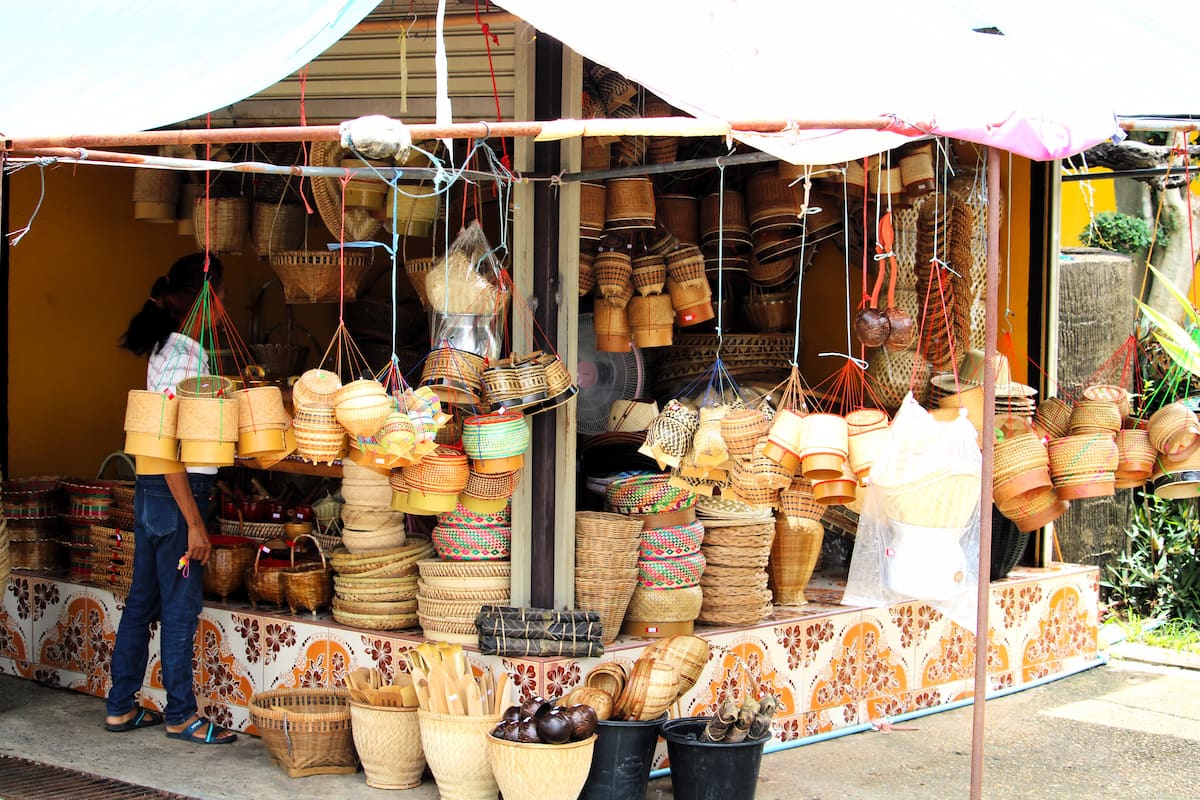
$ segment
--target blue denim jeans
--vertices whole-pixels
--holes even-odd
[[[202,606],[202,565],[190,562],[186,578],[177,567],[180,557],[188,551],[188,530],[186,521],[162,475],[137,476],[134,501],[135,527],[134,569],[132,583],[118,629],[111,666],[112,685],[107,700],[107,714],[117,716],[130,712],[143,682],[147,666],[151,624],[161,622],[159,634],[163,685],[167,694],[165,716],[168,724],[178,725],[187,721],[197,710],[193,684],[194,639]],[[205,474],[188,474],[191,489],[202,515],[207,513],[214,476]]]

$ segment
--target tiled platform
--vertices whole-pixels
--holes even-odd
[[[957,700],[972,695],[975,637],[924,603],[910,601],[887,608],[857,608],[838,605],[843,590],[839,582],[817,576],[808,590],[809,605],[777,608],[771,619],[750,628],[697,628],[713,647],[710,663],[679,709],[686,715],[709,714],[723,698],[760,687],[774,692],[783,702],[774,730],[777,740],[787,741]],[[203,711],[221,724],[251,732],[246,702],[255,691],[280,687],[342,684],[348,668],[374,665],[389,674],[405,668],[398,654],[423,641],[419,636],[341,627],[328,618],[251,609],[248,605],[212,603],[202,613],[195,654],[196,689]],[[105,589],[17,570],[9,580],[0,609],[0,671],[104,697],[109,684],[109,660],[122,604]],[[1013,687],[1092,662],[1097,658],[1098,572],[1094,567],[1059,565],[1045,569],[1020,568],[991,587],[988,670],[992,688]],[[577,685],[599,659],[503,658],[473,654],[472,659],[506,669],[520,696],[559,696]],[[155,640],[143,695],[157,705],[164,701]],[[606,653],[635,658],[649,641],[622,637]]]

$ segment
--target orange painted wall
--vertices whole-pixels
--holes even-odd
[[[123,446],[123,417],[127,389],[144,387],[146,362],[117,347],[118,338],[146,298],[154,279],[165,272],[176,258],[196,249],[193,237],[178,236],[175,225],[140,222],[133,220],[132,170],[111,166],[52,167],[45,171],[45,197],[28,233],[10,252],[11,273],[9,314],[9,463],[3,464],[6,476],[50,474],[86,477],[94,475],[105,456]],[[239,330],[245,333],[252,305],[261,287],[274,277],[267,263],[256,258],[251,247],[245,256],[221,256],[226,268],[227,304]],[[42,189],[38,170],[30,167],[12,175],[10,225],[15,231],[29,221]],[[297,306],[297,322],[311,329],[323,346],[337,318],[334,305]],[[274,287],[264,313],[265,325],[284,319],[281,290]],[[316,247],[329,238],[320,222],[309,222]]]
[[[1002,213],[999,308],[1000,314],[1001,351],[1008,355],[1014,380],[1024,381],[1027,377],[1029,268],[1030,161],[1013,157],[1010,177],[1008,158],[1002,160],[1001,180],[1007,201]],[[844,360],[818,356],[823,352],[843,353],[846,348],[846,282],[844,257],[839,248],[828,244],[817,251],[812,267],[806,275],[802,301],[802,345],[801,371],[810,386],[818,386],[844,364]],[[858,300],[862,293],[861,264],[850,264],[851,317],[857,313]],[[853,339],[855,357],[861,354],[857,340]],[[1006,299],[1010,299],[1011,314],[1005,315]],[[1011,346],[1002,340],[1007,332]]]

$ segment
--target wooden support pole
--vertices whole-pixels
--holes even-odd
[[[971,800],[980,800],[982,792],[986,700],[992,530],[991,522],[995,411],[996,358],[997,353],[1001,193],[1000,167],[1002,151],[989,146],[987,153],[986,284],[984,402],[982,448],[982,468],[977,599],[970,795]]]

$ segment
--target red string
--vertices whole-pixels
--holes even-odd
[[[862,286],[862,298],[860,302],[860,308],[868,308],[870,299],[866,289],[869,284],[868,269],[868,215],[869,191],[867,178],[869,162],[869,158],[863,157],[863,190],[864,194],[863,199],[862,227],[863,231]]]
[[[339,325],[344,325],[344,287],[345,221],[345,198],[348,184],[353,177],[348,169],[345,175],[340,178],[341,188],[341,215],[339,223]]]
[[[491,47],[493,43],[499,47],[499,37],[490,32],[490,27],[480,16],[479,0],[475,0],[475,19],[479,26],[484,39],[487,52],[490,74],[496,110],[496,118],[498,122],[503,122]],[[501,136],[502,153],[501,162],[506,170],[511,170],[511,159],[507,149],[506,139]]]
[[[299,118],[300,126],[303,127],[307,125],[305,101],[308,75],[308,66],[306,65],[299,73],[300,94],[299,103]],[[312,215],[314,212],[302,188],[300,194],[308,215]],[[304,157],[304,165],[309,166],[309,151],[307,142],[302,142],[301,147]]]

